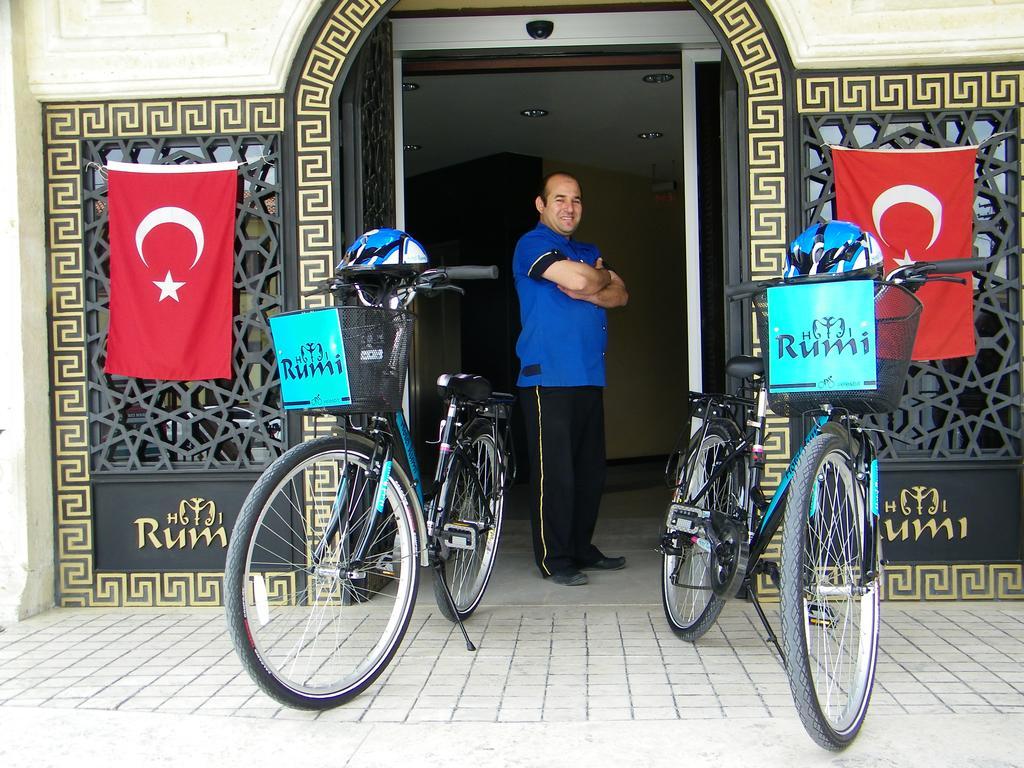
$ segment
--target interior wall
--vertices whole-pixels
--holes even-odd
[[[684,202],[678,190],[669,201],[656,198],[649,178],[544,159],[544,174],[561,169],[579,178],[583,194],[583,218],[575,237],[594,244],[625,281],[630,296],[627,307],[609,310],[605,410],[608,459],[616,459],[667,455],[673,446],[686,411],[687,377],[684,239]]]

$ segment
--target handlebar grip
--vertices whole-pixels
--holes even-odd
[[[931,267],[928,274],[955,274],[974,271],[982,268],[993,260],[986,258],[965,258],[961,259],[952,259],[928,262]]]
[[[725,291],[726,297],[730,299],[738,299],[746,297],[763,290],[778,283],[778,281],[765,281],[749,281],[726,286]]]
[[[445,268],[445,272],[448,278],[454,280],[472,280],[497,279],[500,271],[496,265],[485,266],[467,265],[465,266],[454,266]]]

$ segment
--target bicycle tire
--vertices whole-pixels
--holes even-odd
[[[454,600],[454,611],[449,603],[441,581],[433,581],[436,602],[440,611],[449,621],[464,620],[475,611],[481,600],[494,568],[501,531],[505,493],[504,460],[504,446],[494,438],[491,421],[477,417],[455,438],[460,450],[455,454],[439,495],[444,501],[445,519],[440,524],[451,522],[469,523],[479,529],[474,550],[441,549],[440,575]]]
[[[682,639],[693,642],[705,634],[713,625],[722,611],[726,599],[716,595],[712,589],[712,567],[709,554],[692,544],[681,545],[681,555],[663,554],[662,589],[663,608],[670,627]],[[739,437],[735,424],[725,419],[713,419],[708,423],[706,433],[695,438],[688,449],[686,460],[679,465],[673,502],[689,503],[708,477],[720,463],[728,448],[729,443]],[[741,465],[735,460],[731,469],[722,475],[696,505],[708,509],[718,509],[735,499],[742,484]],[[688,473],[686,488],[681,487],[684,472]],[[672,530],[666,518],[666,532]]]
[[[863,568],[863,557],[877,552],[877,526],[869,524],[862,500],[869,498],[851,467],[850,438],[830,430],[810,441],[795,468],[791,492],[784,515],[782,548],[780,612],[787,672],[799,717],[811,737],[822,747],[837,752],[850,744],[862,725],[869,704],[877,662],[879,619],[879,584],[876,575],[862,585],[861,572],[878,573],[876,561]]]
[[[387,666],[403,639],[414,607],[419,572],[413,491],[404,471],[393,463],[381,507],[376,486],[366,472],[373,450],[372,442],[354,434],[320,438],[295,446],[278,458],[259,478],[243,504],[228,547],[224,581],[225,608],[230,637],[245,669],[262,690],[281,704],[304,709],[326,709],[348,701],[367,688]],[[347,551],[367,523],[369,509],[381,509],[367,546],[367,557],[358,563],[346,560]],[[339,510],[338,524],[329,539],[323,533],[335,507]],[[326,556],[314,565],[316,546],[326,540]]]

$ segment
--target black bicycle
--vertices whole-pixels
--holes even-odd
[[[423,489],[409,431],[401,412],[413,318],[406,309],[415,296],[459,289],[450,280],[496,278],[497,267],[464,267],[422,271],[344,268],[321,289],[335,296],[338,306],[271,319],[281,379],[295,386],[284,394],[286,406],[303,409],[324,435],[287,450],[263,472],[244,502],[227,550],[224,587],[227,622],[237,654],[254,681],[273,698],[294,708],[323,709],[347,702],[368,687],[388,665],[404,636],[414,608],[421,565],[430,565],[435,575],[434,591],[441,613],[461,627],[468,649],[475,650],[462,623],[478,607],[494,567],[501,530],[505,494],[515,476],[509,419],[514,396],[495,392],[483,377],[462,374],[441,376],[437,386],[446,408],[439,430],[439,452],[432,490]],[[333,382],[310,396],[302,386],[314,379]],[[321,328],[338,329],[326,336],[310,333]]]
[[[877,662],[882,558],[878,522],[878,468],[872,430],[861,423],[861,415],[895,410],[902,395],[921,307],[913,292],[928,280],[963,280],[948,275],[970,272],[990,263],[985,259],[963,259],[938,262],[917,262],[873,283],[876,348],[873,389],[771,391],[771,372],[760,357],[738,356],[727,362],[726,373],[744,382],[738,395],[690,393],[690,423],[665,470],[673,493],[661,539],[663,605],[669,625],[682,638],[695,642],[716,622],[726,600],[741,594],[749,598],[784,663],[799,716],[811,737],[822,747],[838,751],[854,740],[867,712]],[[773,495],[767,496],[761,486],[765,463],[766,416],[769,407],[781,416],[803,416],[807,433]],[[775,280],[735,285],[726,292],[733,298],[753,297],[760,339],[767,344],[774,340],[768,321],[768,286],[785,289],[798,281]],[[757,576],[765,574],[780,591],[781,646],[757,598]],[[781,566],[762,557],[782,525]],[[849,343],[840,339],[828,339],[829,319],[819,328],[824,343]]]

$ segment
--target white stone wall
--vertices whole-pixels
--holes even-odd
[[[30,89],[40,100],[271,93],[282,92],[296,48],[323,0],[45,0],[12,0],[24,9]]]
[[[24,8],[27,61],[30,89],[40,100],[261,93],[281,93],[299,41],[323,0],[247,0],[241,3],[224,0],[12,0]],[[798,68],[819,68],[1014,61],[1024,59],[1024,0],[767,0]],[[534,0],[402,0],[398,10],[449,9],[471,6],[484,7],[595,4],[595,0],[545,1]]]
[[[802,69],[1012,62],[1024,59],[1024,2],[1020,0],[766,0],[778,22],[795,65]]]
[[[4,294],[0,306],[3,368],[0,377],[0,503],[0,623],[36,613],[53,604],[54,560],[49,421],[46,307],[46,256],[44,244],[41,108],[27,87],[24,38],[15,31],[20,28],[19,7],[0,0],[0,145],[5,148],[4,178],[0,188],[0,281]]]

